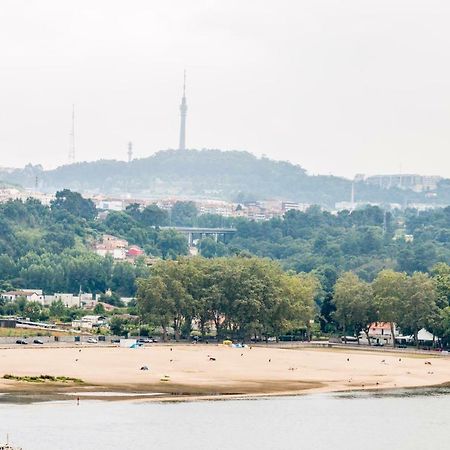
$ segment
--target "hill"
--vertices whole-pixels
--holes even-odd
[[[350,201],[351,181],[346,179],[334,176],[311,176],[301,167],[288,162],[271,160],[265,157],[259,158],[247,152],[239,151],[199,150],[165,150],[146,158],[134,160],[130,163],[113,160],[101,160],[94,162],[85,162],[62,166],[56,169],[46,171],[40,166],[27,166],[9,173],[0,173],[0,177],[6,181],[19,183],[26,187],[34,187],[37,177],[40,189],[48,192],[67,188],[81,192],[86,192],[119,195],[126,192],[132,195],[148,197],[167,196],[180,196],[192,198],[213,198],[242,201],[249,200],[279,199],[318,204],[331,207],[338,201]],[[385,202],[405,204],[405,202],[424,202],[431,201],[422,194],[398,189],[384,189],[361,182],[355,184],[357,201]],[[447,187],[439,200],[447,196],[450,201],[450,188]]]

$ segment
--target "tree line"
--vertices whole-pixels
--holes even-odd
[[[139,280],[137,294],[138,308],[143,320],[160,325],[165,338],[170,326],[173,330],[176,338],[190,336],[192,321],[196,322],[202,336],[209,334],[212,327],[219,338],[229,337],[245,340],[255,336],[263,337],[278,336],[288,330],[301,329],[307,332],[315,313],[314,302],[319,286],[317,279],[313,275],[287,273],[275,262],[257,258],[247,258],[239,257],[208,259],[198,257],[194,258],[183,258],[176,261],[162,261],[152,267],[150,276]]]
[[[138,310],[144,322],[159,325],[166,337],[168,329],[172,328],[177,339],[181,336],[188,337],[192,331],[191,324],[195,321],[203,337],[215,329],[219,338],[229,337],[241,339],[277,337],[285,333],[309,335],[311,321],[319,320],[325,333],[360,336],[364,332],[370,344],[369,327],[373,322],[390,322],[393,336],[395,323],[403,333],[413,335],[418,345],[417,332],[424,328],[447,341],[450,337],[450,266],[441,263],[433,269],[432,276],[417,271],[411,275],[390,270],[381,271],[370,284],[351,272],[344,272],[332,287],[332,295],[325,315],[321,300],[325,291],[318,274],[298,274],[283,271],[279,264],[266,259],[239,257],[208,259],[198,257],[174,261],[162,261],[152,268],[149,276],[138,280]]]
[[[403,334],[410,334],[414,336],[415,344],[419,345],[418,333],[420,329],[425,328],[437,336],[441,337],[447,342],[450,337],[450,266],[443,264],[438,264],[433,270],[431,276],[417,271],[411,275],[405,273],[388,270],[381,271],[371,283],[362,280],[355,274],[351,272],[343,273],[338,279],[334,287],[332,306],[335,311],[328,311],[328,319],[339,327],[345,336],[349,333],[358,337],[360,332],[364,332],[370,345],[369,330],[370,324],[377,321],[388,322],[391,326],[391,335],[394,336],[394,324],[400,327]],[[396,345],[395,338],[392,343]]]

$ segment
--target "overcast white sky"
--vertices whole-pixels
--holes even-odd
[[[450,176],[450,2],[443,0],[158,0],[0,0],[0,166],[22,166],[30,161],[49,167],[67,163],[72,102],[76,108],[76,141],[77,161],[104,158],[126,159],[127,141],[133,141],[136,157],[148,156],[161,149],[178,147],[179,113],[183,68],[188,70],[188,99],[187,148],[239,149],[300,164],[311,173],[332,173],[351,177],[356,173],[413,172]]]

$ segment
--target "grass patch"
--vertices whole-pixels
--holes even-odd
[[[77,378],[62,376],[41,375],[37,376],[18,376],[10,374],[5,374],[2,379],[10,380],[27,382],[34,383],[57,382],[61,383],[65,383],[84,384],[83,380]]]
[[[58,331],[39,329],[25,328],[17,327],[15,328],[0,328],[0,337],[38,337],[64,336],[79,335],[81,332],[65,331]]]

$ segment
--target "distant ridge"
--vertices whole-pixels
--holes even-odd
[[[301,166],[282,161],[276,161],[263,157],[259,158],[248,152],[241,151],[206,150],[164,150],[146,158],[136,159],[130,162],[111,160],[103,160],[65,165],[53,170],[44,171],[41,166],[29,166],[6,173],[0,173],[0,178],[10,182],[19,183],[25,187],[33,187],[37,176],[40,190],[51,192],[64,188],[85,192],[115,195],[129,194],[144,197],[179,196],[190,198],[212,198],[243,201],[248,200],[281,199],[333,207],[337,201],[350,201],[352,182],[345,178],[321,175],[311,176]],[[388,203],[423,202],[431,201],[429,197],[409,190],[385,189],[359,182],[355,183],[356,201],[384,202]],[[450,203],[450,186],[439,194],[438,199]]]

